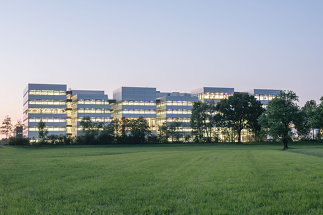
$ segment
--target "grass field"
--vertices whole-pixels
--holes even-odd
[[[281,151],[282,146],[266,145],[253,146],[249,145],[171,145],[157,146],[68,146],[46,147],[0,147],[0,214],[323,214],[323,146],[316,145],[308,146],[298,145],[287,151]]]

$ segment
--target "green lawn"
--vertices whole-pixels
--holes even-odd
[[[310,146],[298,145],[287,151],[281,151],[282,146],[266,145],[253,146],[249,145],[173,145],[155,146],[69,146],[47,147],[0,147],[0,214],[276,214],[323,214],[323,146],[315,145]]]

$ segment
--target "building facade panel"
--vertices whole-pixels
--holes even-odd
[[[24,136],[28,136],[30,138],[38,138],[38,125],[40,121],[44,122],[49,135],[57,135],[58,132],[61,136],[66,134],[66,85],[48,84],[28,84],[24,92],[24,132]]]
[[[72,90],[70,94],[70,105],[71,109],[70,113],[68,117],[70,120],[70,127],[69,131],[71,136],[78,136],[82,134],[83,129],[80,123],[84,117],[89,117],[93,123],[100,123],[104,126],[109,124],[111,121],[111,115],[110,106],[108,98],[108,95],[105,94],[104,91],[82,90]]]

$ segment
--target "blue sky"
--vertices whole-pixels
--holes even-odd
[[[306,101],[312,99],[318,100],[323,94],[323,1],[263,1],[259,0],[255,1],[175,1],[121,1],[31,1],[0,1],[0,94],[1,100],[0,121],[8,114],[15,120],[22,118],[22,92],[27,83],[65,83],[73,89],[104,89],[112,98],[112,91],[121,86],[154,86],[163,91],[187,91],[204,86],[232,87],[241,91],[257,88],[288,89],[296,92],[299,96],[302,104]]]

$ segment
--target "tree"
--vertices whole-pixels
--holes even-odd
[[[14,136],[20,138],[24,137],[23,136],[23,125],[21,121],[19,120],[14,127]]]
[[[264,111],[265,110],[261,107],[257,106],[257,108],[254,108],[254,112],[253,113],[249,115],[249,120],[247,126],[247,128],[251,129],[253,131],[254,135],[254,141],[260,141],[262,139],[261,134],[261,126],[258,120],[261,115]]]
[[[158,134],[157,139],[159,143],[166,143],[168,142],[169,134],[168,127],[166,123],[166,122],[164,123],[158,127]]]
[[[41,120],[40,121],[38,124],[38,135],[41,140],[44,140],[46,137],[48,133],[48,131],[46,127],[46,123]]]
[[[318,124],[318,129],[319,127],[321,131],[323,128],[323,95],[320,100],[321,102],[319,106],[318,106],[316,111],[315,118]]]
[[[298,128],[302,123],[302,117],[299,108],[296,103],[298,100],[298,98],[294,92],[290,91],[282,91],[278,96],[270,101],[268,107],[264,113],[259,117],[259,122],[266,133],[272,137],[276,139],[281,139],[284,145],[284,150],[288,149],[288,143],[291,138],[292,133],[292,127]]]
[[[6,138],[9,138],[11,134],[12,130],[12,127],[11,118],[7,115],[3,121],[2,124],[1,129],[1,133],[6,135]]]
[[[122,117],[119,121],[118,129],[119,127],[118,134],[118,143],[122,143],[123,144],[127,142],[129,132],[127,134],[127,130],[128,132],[129,130],[130,120],[124,117]]]
[[[190,123],[190,125],[193,131],[193,136],[195,136],[195,141],[198,142],[212,142],[212,136],[216,136],[212,134],[215,126],[218,126],[221,120],[220,120],[219,116],[216,111],[216,106],[214,102],[204,102],[206,103],[199,102],[195,102],[193,106],[192,111]]]
[[[137,118],[139,119],[134,119],[129,121],[129,125],[131,133],[131,138],[133,141],[133,143],[137,143],[141,144],[145,143],[149,136],[150,136],[151,132],[149,129],[149,125],[147,121],[147,120],[142,117]]]
[[[206,139],[205,141],[209,143],[212,142],[212,137],[214,137],[214,141],[217,142],[217,135],[213,132],[215,127],[221,127],[222,123],[222,117],[221,115],[217,113],[216,104],[212,101],[213,102],[208,102],[204,103],[204,108],[206,112],[206,121],[204,122],[205,124],[204,126],[206,135]]]
[[[193,135],[195,136],[196,142],[202,142],[205,124],[207,117],[206,106],[201,102],[195,102],[193,105],[191,117],[190,121],[190,125],[193,131]]]
[[[85,116],[87,117],[83,117],[80,123],[80,125],[82,128],[82,142],[85,144],[97,144],[97,137],[99,134],[99,129],[103,126],[101,123],[97,123],[93,122],[89,116]]]
[[[303,106],[301,110],[304,118],[303,131],[304,136],[309,136],[309,131],[312,130],[312,138],[314,141],[315,137],[315,132],[314,132],[316,128],[319,128],[319,122],[316,116],[318,107],[315,101],[313,100],[309,100],[311,101],[307,101],[305,105]]]
[[[181,126],[182,128],[182,123],[180,122],[176,119],[175,121],[170,123],[167,127],[168,127],[168,132],[170,139],[171,137],[171,139],[173,143],[175,139],[176,142],[179,142],[180,137],[184,136],[183,135],[181,131],[180,130]]]
[[[263,110],[261,103],[255,99],[255,97],[250,95],[246,93],[236,93],[227,99],[220,101],[217,105],[217,110],[222,114],[223,118],[227,123],[227,127],[232,127],[234,131],[238,134],[238,143],[241,143],[241,131],[246,128],[257,129],[257,123],[258,117],[262,114]]]
[[[113,124],[105,124],[107,125],[102,125],[101,131],[100,131],[97,140],[98,138],[98,143],[101,144],[109,144],[113,143],[114,139],[114,129]]]
[[[113,129],[113,133],[114,139],[113,137],[113,141],[116,145],[118,143],[119,135],[119,121],[118,119],[114,119],[111,121],[111,125]]]

